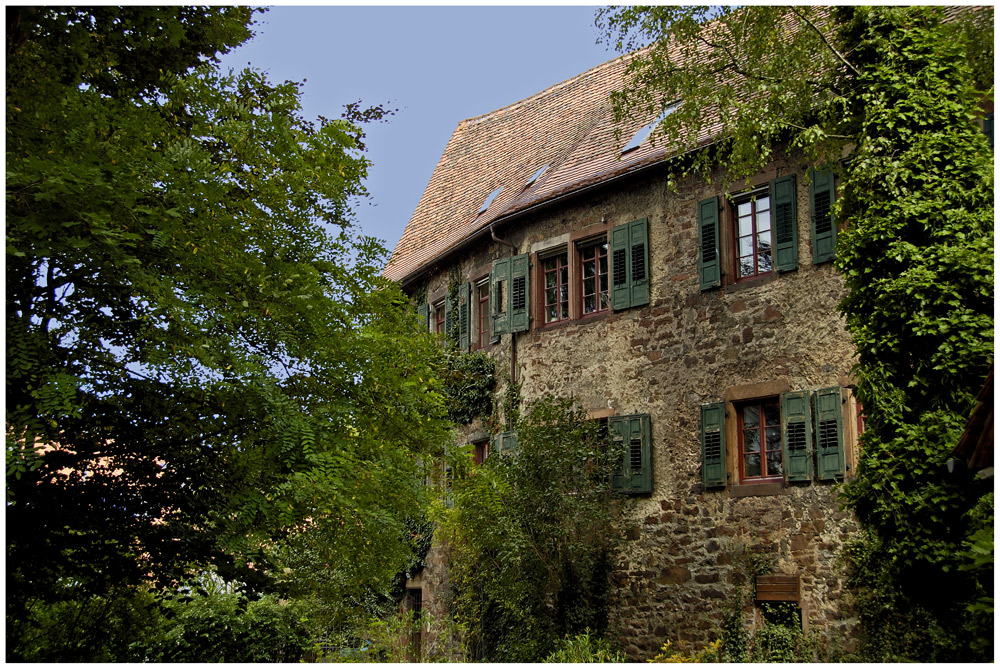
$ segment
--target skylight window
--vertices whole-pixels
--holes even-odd
[[[527,187],[531,185],[548,169],[549,165],[546,164],[537,170],[530,178],[524,186]]]
[[[622,149],[621,153],[623,154],[637,148],[666,117],[676,110],[680,102],[674,102],[667,106],[654,121],[637,131],[627,145]]]
[[[485,201],[477,213],[477,215],[481,214],[487,210],[493,201],[501,191],[503,187],[498,187],[490,193],[487,197]]]

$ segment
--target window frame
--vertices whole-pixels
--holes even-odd
[[[579,319],[588,318],[611,311],[610,274],[610,245],[606,234],[599,237],[577,242],[576,249],[579,270],[576,275],[577,282],[579,286]],[[597,308],[592,311],[586,311],[586,299],[589,295],[585,291],[585,284],[588,278],[594,278],[596,292],[592,294],[596,297]],[[595,266],[595,273],[593,277],[586,277],[585,273],[587,264],[592,262]],[[585,258],[585,253],[593,248],[596,252],[593,259]],[[602,257],[605,270],[602,275],[600,270]],[[601,279],[603,275],[604,281],[604,290],[601,290]],[[603,246],[603,254],[599,251]]]
[[[733,198],[730,207],[731,222],[729,227],[732,244],[732,266],[734,282],[739,283],[751,281],[775,275],[774,212],[774,203],[769,187],[764,186],[756,188],[752,191]],[[757,205],[761,199],[767,199],[768,226],[770,269],[761,272],[758,266],[759,255],[758,244],[760,233],[758,229],[758,214]],[[746,257],[740,254],[740,240],[750,236],[752,243],[753,274],[741,275],[741,258]],[[749,219],[752,227],[749,235],[740,235],[740,220],[745,217],[739,213],[741,205],[750,205]]]
[[[539,256],[539,262],[541,278],[542,302],[542,320],[544,325],[550,325],[571,320],[570,306],[571,300],[570,248],[567,246],[560,249],[556,249]],[[548,278],[550,274],[554,274],[556,279],[554,287],[557,301],[553,303],[548,302],[549,292]],[[557,318],[549,319],[549,306],[556,306],[557,312]],[[550,269],[546,266],[551,261],[555,261],[555,266]],[[563,290],[565,294],[565,299],[561,299]]]
[[[445,328],[446,314],[445,303],[447,298],[442,298],[441,300],[431,305],[431,308],[433,313],[432,328],[432,332],[436,334],[445,334]]]
[[[476,315],[477,331],[475,340],[476,344],[471,350],[480,350],[485,348],[490,342],[490,288],[489,275],[474,282],[475,295],[476,299]]]
[[[787,467],[784,461],[784,441],[782,431],[781,396],[759,397],[733,404],[737,424],[735,445],[738,455],[739,485],[757,485],[784,481]],[[759,449],[756,453],[745,450],[745,435],[750,430],[757,430],[759,437]],[[746,458],[755,454],[760,456],[761,475],[747,475],[746,470]],[[767,455],[776,452],[781,456],[781,474],[768,473]],[[749,408],[758,408],[758,425],[753,428],[746,428],[744,421],[745,411]],[[767,429],[777,430],[778,436],[777,449],[767,449]],[[773,405],[777,413],[776,421],[772,424],[765,423],[765,405]]]

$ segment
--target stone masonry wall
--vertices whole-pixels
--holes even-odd
[[[808,625],[823,638],[848,637],[853,620],[842,596],[843,577],[837,568],[836,553],[855,526],[852,518],[838,510],[833,485],[814,482],[774,488],[739,486],[734,457],[729,457],[732,478],[727,489],[706,491],[701,488],[700,406],[707,402],[750,396],[756,387],[764,394],[848,385],[854,350],[836,308],[845,290],[831,263],[812,265],[807,166],[786,159],[755,180],[760,186],[776,175],[796,173],[799,232],[799,270],[705,291],[699,290],[697,202],[722,192],[717,183],[691,178],[680,181],[676,192],[669,191],[664,173],[652,174],[546,210],[497,232],[523,253],[564,242],[571,231],[614,226],[645,217],[649,228],[650,304],[646,306],[548,326],[533,321],[530,332],[506,336],[488,350],[498,358],[499,392],[509,377],[512,357],[526,403],[548,393],[573,397],[596,416],[644,413],[651,415],[654,493],[631,500],[633,529],[615,580],[611,621],[633,660],[651,657],[666,640],[685,640],[701,646],[717,637],[725,605],[733,593],[734,559],[746,549],[771,559],[774,573],[802,575],[802,609]],[[510,255],[511,250],[492,242],[456,260],[462,280],[474,280],[488,272],[492,260]],[[454,264],[442,268],[426,285],[429,302],[444,292]],[[853,402],[845,392],[846,447],[854,447]],[[531,282],[540,281],[537,265],[532,267]]]

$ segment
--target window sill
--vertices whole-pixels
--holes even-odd
[[[769,283],[777,278],[778,274],[774,272],[773,273],[751,279],[733,282],[725,285],[724,290],[728,293],[732,293],[762,285]]]
[[[729,487],[729,492],[730,496],[736,498],[754,496],[768,496],[785,495],[789,494],[785,486],[784,482],[779,480],[773,482],[737,485],[733,485]]]

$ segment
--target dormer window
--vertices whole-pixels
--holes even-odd
[[[679,104],[679,100],[667,106],[654,121],[637,131],[627,145],[622,149],[621,154],[624,154],[638,147],[665,118],[675,111]]]
[[[483,204],[477,213],[477,215],[481,214],[486,211],[494,200],[502,190],[502,187],[498,187],[489,194],[485,200]]]

